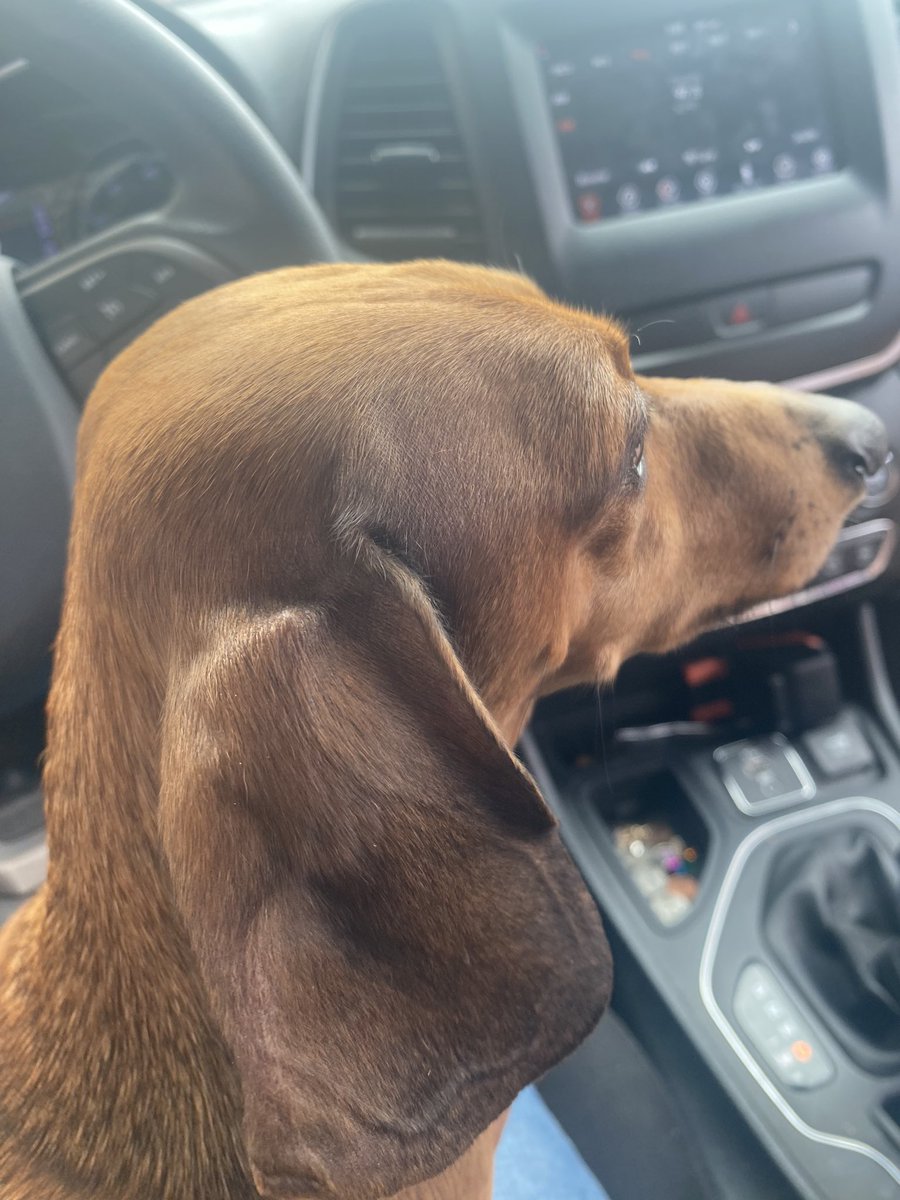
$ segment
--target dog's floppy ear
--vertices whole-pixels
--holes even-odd
[[[241,1075],[244,1106],[244,1138],[255,1185],[265,1197],[383,1197],[443,1170],[508,1105],[518,1090],[572,1049],[598,1019],[610,992],[609,955],[601,924],[532,781],[505,747],[457,660],[417,577],[372,545],[373,569],[328,606],[219,615],[206,651],[174,674],[164,720],[160,826],[173,884],[213,1007]]]

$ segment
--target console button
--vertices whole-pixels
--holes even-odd
[[[845,548],[849,570],[866,570],[871,566],[878,556],[884,543],[884,533],[871,533],[847,542]]]
[[[838,271],[826,272],[805,278],[772,285],[772,315],[775,323],[785,323],[798,322],[853,306],[868,298],[872,292],[873,277],[871,269],[866,267],[859,267]]]
[[[875,754],[851,713],[842,713],[839,717],[827,725],[807,733],[804,737],[804,743],[819,770],[827,776],[835,778],[869,769],[876,765]]]
[[[789,741],[780,733],[742,741],[718,748],[713,754],[726,788],[737,807],[748,815],[768,811],[812,798],[815,793],[815,785],[801,758]]]
[[[718,336],[723,337],[741,336],[758,331],[769,323],[770,309],[770,294],[767,288],[751,289],[721,297],[712,302],[711,309],[713,325]]]
[[[834,546],[812,582],[817,583],[826,582],[848,573],[850,569],[845,556],[845,546],[840,542]]]
[[[833,1062],[771,970],[761,963],[751,963],[744,968],[739,978],[733,1001],[735,1017],[765,1063],[781,1081],[795,1088],[809,1090],[822,1086],[833,1078],[835,1071]]]

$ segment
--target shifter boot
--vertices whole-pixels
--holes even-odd
[[[797,842],[778,855],[767,887],[765,924],[767,939],[784,967],[853,1058],[868,1071],[890,1072],[900,1067],[900,855],[889,850],[869,828],[843,828],[811,842]]]

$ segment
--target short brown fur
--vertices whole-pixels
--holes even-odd
[[[512,1096],[579,1043],[608,1003],[611,968],[601,924],[536,789],[510,753],[538,695],[581,681],[610,680],[626,655],[675,646],[730,609],[798,587],[817,569],[857,493],[834,474],[811,430],[815,405],[767,386],[635,378],[617,325],[552,303],[526,279],[476,268],[426,263],[292,269],[232,284],[186,305],[145,334],[106,371],[84,414],[64,610],[50,701],[45,785],[51,865],[47,883],[0,934],[0,1195],[5,1200],[247,1200],[259,1196],[370,1200],[402,1190],[403,1200],[489,1200],[493,1150]],[[631,465],[646,420],[647,485],[641,489]]]

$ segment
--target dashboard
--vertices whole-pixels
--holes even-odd
[[[900,49],[892,0],[643,0],[639,6],[596,6],[580,0],[370,0],[362,4],[335,0],[146,0],[143,6],[186,40],[235,86],[284,147],[350,253],[388,259],[430,255],[473,260],[524,270],[559,298],[619,315],[635,333],[635,355],[643,370],[803,381],[829,389],[874,374],[870,359],[892,363],[900,356],[900,247],[894,234],[900,215]],[[133,215],[166,205],[177,189],[177,176],[142,135],[42,80],[36,68],[17,72],[0,65],[5,112],[16,112],[0,134],[0,248],[31,267]]]
[[[900,251],[894,233],[900,213],[900,138],[896,138],[900,52],[891,0],[646,0],[632,8],[592,6],[580,0],[373,0],[368,1],[146,0],[144,7],[186,40],[235,86],[284,146],[350,252],[384,259],[431,255],[482,261],[526,271],[562,299],[617,314],[631,326],[642,369],[791,381],[839,367],[821,385],[873,373],[856,365],[891,348],[900,327]],[[167,205],[177,189],[177,175],[138,132],[42,77],[36,65],[0,64],[5,119],[0,130],[0,250],[30,267],[137,214]]]

